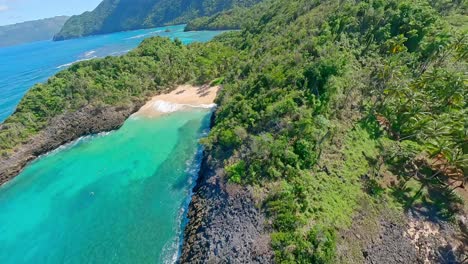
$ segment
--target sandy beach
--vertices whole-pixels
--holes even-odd
[[[220,89],[220,86],[203,86],[181,85],[171,92],[166,94],[162,94],[154,97],[149,101],[134,114],[134,116],[155,117],[176,111],[193,107],[202,107],[209,108],[213,107],[216,96]]]

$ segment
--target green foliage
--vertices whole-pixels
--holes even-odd
[[[341,1],[271,0],[248,9],[240,9],[200,20],[196,27],[240,24],[242,30],[221,35],[211,43],[185,46],[159,38],[148,39],[136,50],[122,57],[83,62],[55,76],[47,84],[35,86],[24,99],[13,116],[5,122],[0,131],[2,150],[12,148],[45,126],[53,116],[91,103],[117,104],[119,98],[135,99],[168,86],[189,81],[204,83],[220,78],[223,88],[217,100],[219,106],[215,115],[215,125],[203,143],[218,167],[224,168],[230,182],[257,185],[268,191],[264,207],[273,224],[272,245],[279,263],[334,263],[336,230],[351,225],[352,217],[366,188],[377,198],[383,194],[377,178],[380,157],[390,166],[402,166],[422,155],[429,159],[441,153],[451,165],[466,171],[466,138],[467,108],[466,101],[467,43],[466,32],[446,21],[444,14],[454,17],[465,14],[462,7],[440,0],[383,0]]]
[[[271,5],[273,1],[269,0],[265,0],[263,1],[256,1],[258,4],[253,5],[252,7],[250,3],[248,6],[243,5],[243,6],[238,5],[231,9],[217,13],[211,16],[205,16],[201,17],[188,21],[186,26],[185,31],[201,30],[216,30],[239,29],[254,23],[268,10]]]
[[[217,86],[223,84],[224,80],[224,77],[219,77],[221,78],[217,78],[210,83],[210,85],[215,86]]]
[[[244,8],[235,8],[235,9],[224,12],[219,13],[214,15],[210,17],[202,17],[194,19],[188,22],[184,30],[186,31],[205,30],[221,30],[236,29],[240,29],[242,24],[242,20],[241,18],[244,14],[248,13],[248,9]]]
[[[17,45],[23,43],[45,40],[51,40],[53,37],[62,27],[69,18],[70,17],[64,16],[58,16],[56,17],[19,23],[11,25],[0,26],[0,47],[13,45]]]
[[[260,0],[235,0],[231,1],[223,0],[190,0],[186,1],[178,0],[121,0],[117,1],[111,0],[104,0],[95,10],[71,17],[66,23],[58,34],[53,38],[56,40],[61,40],[85,36],[115,32],[120,31],[155,27],[170,24],[182,24],[201,16],[209,16],[224,10],[235,8],[244,8],[253,5]]]
[[[279,249],[276,252],[276,258],[282,263],[312,263],[317,264],[334,263],[335,251],[336,244],[335,231],[332,229],[321,228],[320,226],[316,226],[306,234],[302,235],[300,234],[280,233],[282,232],[272,234],[272,240],[273,247]]]
[[[351,217],[366,189],[377,199],[385,193],[374,175],[381,154],[387,162],[403,163],[427,151],[434,155],[443,151],[446,157],[459,157],[466,140],[466,83],[463,76],[466,69],[466,37],[448,24],[437,10],[427,1],[370,0],[366,1],[265,1],[268,8],[258,16],[248,11],[227,13],[194,21],[194,27],[207,28],[233,24],[232,17],[253,17],[252,22],[241,23],[243,30],[218,37],[217,41],[239,50],[240,63],[226,74],[224,90],[219,99],[220,106],[216,114],[216,123],[206,143],[208,149],[218,160],[229,160],[228,164],[235,164],[242,159],[245,172],[241,174],[241,182],[269,186],[280,181],[279,187],[271,190],[265,205],[276,234],[272,236],[278,262],[293,263],[316,263],[333,262],[334,243],[330,243],[322,253],[314,251],[314,245],[306,234],[317,224],[325,230],[335,230],[351,224]],[[369,132],[357,125],[358,119],[367,116],[375,122]],[[234,127],[243,127],[247,133],[246,139],[236,141],[233,131]],[[379,151],[377,142],[385,135],[390,137],[389,142]],[[382,117],[389,122],[383,127],[375,121]],[[452,155],[448,153],[451,149],[457,150]],[[395,153],[386,147],[394,147]]]
[[[335,231],[332,229],[324,229],[319,226],[315,226],[307,235],[307,240],[312,243],[314,251],[312,258],[312,263],[330,263],[334,260],[335,250]]]
[[[237,163],[227,166],[225,169],[228,176],[228,178],[231,183],[235,183],[240,184],[241,182],[242,177],[245,173],[245,162],[241,161],[237,162]]]
[[[50,122],[55,117],[61,114],[77,110],[86,105],[95,106],[120,105],[139,100],[173,85],[190,82],[197,83],[204,83],[219,76],[222,71],[230,67],[233,50],[217,43],[211,43],[206,45],[196,44],[188,46],[182,45],[180,41],[171,41],[165,38],[156,37],[145,40],[138,48],[124,56],[118,57],[111,57],[78,63],[52,77],[44,84],[39,84],[35,86],[27,93],[18,106],[14,114],[3,123],[0,128],[0,153],[5,156],[15,147],[27,141]]]

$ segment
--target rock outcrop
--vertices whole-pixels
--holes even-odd
[[[31,161],[35,159],[39,156],[57,148],[82,136],[113,130],[119,128],[131,114],[137,111],[143,103],[143,102],[135,102],[124,106],[114,107],[95,107],[87,106],[75,112],[67,113],[63,114],[52,119],[47,127],[34,136],[27,142],[14,149],[14,152],[7,156],[0,157],[0,186],[19,174],[24,167]]]
[[[180,263],[272,263],[274,257],[270,245],[270,240],[264,215],[256,205],[250,188],[226,183],[224,179],[222,170],[216,170],[210,156],[206,153],[201,165],[200,174],[188,212],[189,223],[185,230],[185,236]]]

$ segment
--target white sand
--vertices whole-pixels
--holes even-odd
[[[139,111],[134,114],[134,116],[155,117],[165,114],[184,109],[187,109],[195,107],[211,108],[215,106],[214,101],[220,89],[220,86],[200,86],[182,85],[168,94],[159,95],[154,97],[142,107]]]

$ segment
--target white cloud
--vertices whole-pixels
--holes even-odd
[[[10,8],[8,6],[4,5],[0,5],[0,12],[5,11],[6,11]]]

